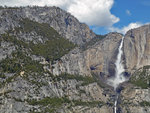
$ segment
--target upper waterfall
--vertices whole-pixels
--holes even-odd
[[[125,71],[122,59],[123,52],[122,47],[123,49],[123,45],[124,37],[122,37],[122,39],[118,49],[118,53],[116,62],[115,63],[115,68],[116,66],[115,71],[115,77],[108,79],[108,84],[114,87],[114,90],[117,92],[116,90],[120,83],[124,83],[122,82],[126,81],[126,79],[123,74],[124,70]],[[114,112],[117,113],[117,106],[118,98],[118,94],[116,94],[116,96],[114,106]]]
[[[115,76],[112,78],[108,79],[108,84],[114,87],[115,91],[116,89],[119,85],[121,83],[125,81],[126,81],[126,79],[123,75],[124,70],[125,71],[122,59],[123,51],[122,49],[123,47],[124,36],[121,40],[120,47],[119,45],[118,52],[117,59],[115,63],[116,68],[115,69]]]

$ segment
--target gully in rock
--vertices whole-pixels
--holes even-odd
[[[117,89],[120,83],[122,83],[126,81],[126,79],[123,74],[124,70],[125,72],[124,67],[122,61],[122,57],[123,53],[122,49],[123,45],[124,37],[123,37],[119,46],[118,51],[117,59],[115,63],[116,68],[115,69],[115,73],[116,71],[115,75],[116,76],[107,80],[109,81],[107,81],[109,85],[113,86],[116,93],[116,96],[114,106],[114,113],[117,113],[117,105],[118,99],[119,93],[118,95]]]

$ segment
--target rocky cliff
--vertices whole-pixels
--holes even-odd
[[[99,76],[101,72],[102,75],[111,76],[113,76],[115,72],[114,64],[116,59],[117,51],[118,53],[117,49],[121,40],[122,36],[121,34],[117,33],[109,33],[104,39],[97,41],[98,42],[91,46],[89,46],[86,50],[82,50],[82,48],[78,48],[72,51],[68,54],[62,57],[60,61],[56,62],[57,63],[53,65],[54,69],[53,67],[52,71],[54,75],[58,75],[65,72],[72,74],[77,74],[82,75],[91,76],[91,72],[96,72]]]
[[[132,71],[130,70],[135,70],[146,65],[150,65],[150,25],[146,25],[135,29],[130,30],[126,33],[124,43],[124,47],[125,63],[127,68],[130,73]]]
[[[144,26],[134,29],[128,31],[125,36],[124,41],[124,49],[123,47],[124,53],[124,58],[126,70],[131,74],[130,77],[129,81],[127,83],[123,84],[123,88],[124,87],[121,93],[120,102],[120,107],[121,112],[126,113],[146,113],[150,112],[150,25],[144,25]]]
[[[13,29],[20,26],[19,23],[19,21],[23,18],[27,18],[31,20],[35,21],[39,23],[46,23],[52,27],[63,37],[64,37],[74,43],[80,45],[85,44],[83,43],[87,42],[96,36],[89,28],[86,24],[81,23],[74,17],[72,15],[57,7],[38,7],[34,6],[36,7],[29,7],[11,8],[1,8],[0,11],[0,18],[1,16],[0,23],[1,23],[0,28],[0,33],[4,33],[6,30]]]
[[[124,87],[121,93],[121,98],[120,96],[121,101],[120,105],[121,109],[122,112],[125,113],[149,113],[150,111],[150,65],[146,66],[145,66],[141,68],[140,68],[133,73],[128,83],[125,83],[123,87]]]
[[[68,13],[58,8],[54,7],[24,7],[20,8],[0,8],[0,19],[1,23],[0,30],[0,113],[25,113],[42,112],[40,113],[49,112],[58,112],[62,113],[71,112],[82,112],[80,113],[89,112],[104,112],[108,113],[113,111],[113,97],[114,93],[108,88],[105,89],[99,86],[96,79],[91,76],[75,75],[66,73],[61,73],[57,76],[55,76],[50,72],[54,68],[55,62],[61,62],[61,57],[68,54],[73,51],[80,50],[76,45],[82,45],[92,39],[96,36],[85,24],[82,24],[76,19]]]

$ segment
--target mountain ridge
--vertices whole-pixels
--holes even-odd
[[[18,26],[19,19],[25,18],[29,18],[31,20],[41,23],[46,23],[50,25],[52,27],[62,36],[74,43],[80,45],[86,42],[95,37],[95,35],[89,28],[86,24],[80,23],[79,22],[75,17],[63,10],[57,7],[36,7],[38,6],[31,7],[27,6],[29,7],[21,7],[11,8],[5,9],[5,8],[0,10],[1,18],[3,14],[5,15],[2,19],[6,21],[7,21],[7,23],[3,23],[4,21],[1,22],[1,28],[1,32],[4,32],[4,29],[8,31],[9,27],[13,28]],[[13,17],[13,21],[12,18],[9,17]],[[5,17],[6,15],[6,19]]]

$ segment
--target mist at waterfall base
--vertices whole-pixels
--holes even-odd
[[[118,51],[117,59],[115,63],[116,68],[115,69],[115,76],[108,79],[107,82],[109,85],[114,87],[114,90],[116,90],[120,83],[122,83],[126,81],[127,80],[124,76],[123,74],[125,70],[124,67],[122,59],[123,51],[122,52],[123,45],[124,37],[123,37],[119,46]]]

